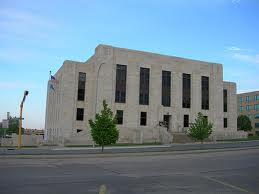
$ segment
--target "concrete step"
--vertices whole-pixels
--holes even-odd
[[[173,143],[187,143],[196,142],[186,134],[184,133],[172,133],[173,139]]]

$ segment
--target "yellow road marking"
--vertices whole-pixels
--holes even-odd
[[[214,178],[208,177],[209,176],[205,176],[203,177],[214,182],[216,182],[226,186],[230,187],[239,191],[241,191],[247,193],[253,194],[253,193],[243,188],[236,186],[233,185],[226,182],[221,181]]]

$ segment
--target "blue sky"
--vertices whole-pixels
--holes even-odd
[[[0,0],[0,65],[1,69],[0,84],[0,119],[5,118],[7,110],[14,116],[19,116],[19,105],[25,89],[31,91],[24,105],[24,128],[43,128],[45,120],[46,93],[49,71],[56,72],[65,59],[84,61],[93,54],[95,47],[101,43],[121,47],[154,52],[188,58],[221,63],[224,65],[224,80],[237,82],[238,92],[259,90],[259,0],[216,0],[212,1],[202,0],[141,0],[131,0],[127,1],[113,0],[77,0],[69,1],[57,0],[53,1],[47,0]]]

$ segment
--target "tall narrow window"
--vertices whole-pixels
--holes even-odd
[[[140,81],[139,86],[140,84],[139,89],[139,104],[144,105],[148,105],[149,103],[149,82],[150,72],[149,68],[140,68]]]
[[[189,127],[189,115],[184,115],[184,127]]]
[[[223,91],[223,106],[224,112],[227,112],[227,91],[225,88]]]
[[[79,71],[78,84],[78,101],[84,101],[85,99],[85,87],[86,77],[86,73],[80,72]]]
[[[126,86],[127,70],[127,66],[125,65],[121,65],[117,64],[116,71],[116,85],[115,98],[115,102],[120,103],[125,103],[126,99]]]
[[[182,107],[185,108],[190,108],[191,106],[191,75],[189,74],[185,74],[185,72],[182,76]]]
[[[123,110],[117,110],[117,116],[116,114],[117,118],[117,124],[118,124],[122,125],[123,123]]]
[[[201,89],[202,101],[201,105],[202,103],[202,109],[207,110],[209,109],[209,77],[202,76],[201,85]]]
[[[76,120],[77,119],[79,121],[83,121],[84,119],[84,108],[77,108]]]
[[[228,126],[228,122],[227,118],[224,118],[224,128],[227,128]]]
[[[142,126],[146,126],[147,120],[147,113],[145,112],[141,112],[140,119],[140,125]]]
[[[246,102],[250,102],[250,96],[246,96]]]
[[[162,105],[168,107],[170,107],[171,101],[171,72],[169,71],[162,71]]]

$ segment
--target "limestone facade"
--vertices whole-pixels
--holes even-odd
[[[159,124],[164,119],[164,115],[168,115],[170,118],[168,133],[184,132],[188,129],[184,127],[184,115],[189,115],[189,123],[194,122],[199,111],[208,117],[208,120],[214,123],[213,130],[214,134],[234,134],[237,130],[236,122],[237,112],[236,84],[231,82],[223,82],[223,69],[221,64],[200,61],[145,52],[121,48],[105,45],[97,45],[94,55],[85,62],[65,61],[62,66],[54,76],[58,80],[54,83],[48,83],[48,87],[45,124],[46,136],[46,140],[52,142],[57,142],[61,144],[92,144],[88,120],[94,118],[95,113],[101,112],[102,102],[104,99],[116,114],[116,110],[123,110],[123,124],[118,126],[120,133],[119,142],[135,143],[152,142],[160,142],[162,136]],[[117,64],[127,65],[126,84],[126,98],[125,103],[115,103],[116,73]],[[150,73],[149,84],[149,105],[139,105],[140,67],[149,68]],[[161,103],[162,94],[161,90],[162,86],[162,71],[171,71],[171,103],[170,107],[164,107]],[[190,108],[182,108],[182,79],[183,73],[191,74],[191,104]],[[209,109],[204,111],[201,107],[201,76],[209,77]],[[84,101],[78,101],[78,86],[79,72],[86,72],[85,93],[85,97]],[[84,117],[83,121],[77,121],[77,108],[84,108]],[[223,109],[223,89],[227,89],[227,113]],[[146,126],[140,126],[140,120],[141,112],[146,112],[147,118]],[[227,125],[224,129],[224,118],[227,118]],[[53,88],[49,88],[49,84],[53,84]]]

